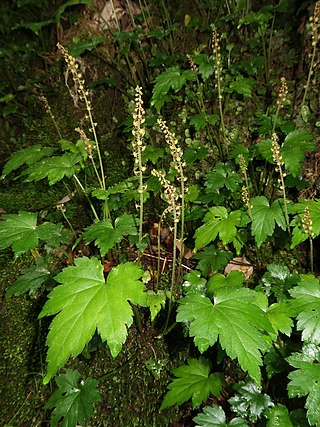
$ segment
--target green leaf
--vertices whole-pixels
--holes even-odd
[[[39,239],[45,242],[52,247],[58,247],[62,243],[66,243],[70,240],[71,232],[67,231],[63,229],[63,225],[60,223],[56,224],[48,222],[42,224],[37,227],[37,234]]]
[[[132,190],[134,186],[133,182],[127,180],[125,181],[114,185],[114,186],[110,187],[106,190],[98,189],[93,190],[92,193],[93,196],[100,200],[108,200],[109,196],[115,194],[120,194],[125,193]]]
[[[251,422],[255,422],[263,413],[266,409],[273,406],[273,404],[270,397],[266,394],[261,393],[261,387],[258,387],[254,382],[250,382],[245,384],[243,382],[239,389],[237,394],[228,401],[231,405],[231,410],[240,416],[244,418],[248,418]]]
[[[268,271],[261,280],[262,288],[268,297],[272,291],[279,302],[286,302],[290,296],[288,290],[297,284],[300,280],[300,275],[292,274],[286,265],[280,264],[270,264],[266,266]]]
[[[184,280],[182,287],[183,291],[186,292],[205,294],[206,292],[206,279],[202,278],[200,272],[196,270],[190,270],[189,273],[185,274],[183,278]]]
[[[265,25],[268,21],[272,19],[273,16],[274,15],[268,12],[249,12],[249,13],[244,16],[246,17],[241,18],[238,25],[238,30],[242,25],[246,25],[257,24],[258,26],[262,26]]]
[[[165,291],[159,290],[156,294],[154,291],[150,290],[147,293],[146,305],[150,308],[151,317],[151,321],[153,321],[159,313],[165,306],[167,298],[170,298],[170,294],[169,294]]]
[[[305,151],[315,150],[316,146],[314,142],[314,138],[312,134],[309,133],[309,131],[300,129],[289,133],[286,138],[281,148],[281,151],[286,168],[293,176],[297,176],[297,175],[300,170],[305,157],[304,155]]]
[[[196,427],[216,427],[214,426],[221,427],[227,427],[225,414],[222,408],[216,405],[215,405],[211,407],[206,407],[204,408],[202,413],[199,414],[192,420],[196,423]]]
[[[227,92],[235,92],[245,96],[243,97],[251,97],[252,95],[252,90],[253,86],[257,83],[252,79],[246,78],[242,76],[238,76],[237,75],[236,80],[230,82],[230,83],[227,89]]]
[[[142,163],[144,164],[149,160],[155,165],[159,159],[163,158],[164,156],[164,152],[162,148],[153,146],[154,145],[147,145],[147,147],[145,149],[142,154]]]
[[[209,208],[209,212],[205,216],[204,221],[206,223],[199,228],[198,229],[195,234],[195,251],[215,240],[218,234],[223,244],[225,245],[231,242],[235,239],[237,231],[236,226],[240,226],[240,222],[242,213],[239,209],[228,214],[227,209],[221,206]]]
[[[3,249],[12,245],[12,248],[16,257],[27,251],[36,247],[38,243],[37,226],[37,214],[21,211],[17,214],[7,214],[2,217],[5,221],[0,221],[0,249]]]
[[[211,115],[209,115],[205,113],[201,113],[199,114],[193,115],[190,120],[190,125],[194,125],[197,132],[198,132],[203,129],[209,124],[213,126],[219,121],[219,116],[215,114]]]
[[[290,303],[294,311],[297,315],[297,329],[302,331],[302,341],[308,341],[315,344],[320,344],[320,284],[318,279],[310,275],[300,275],[301,279],[300,284],[289,291],[293,299]]]
[[[209,360],[201,357],[200,359],[188,359],[188,365],[183,365],[177,368],[172,371],[177,378],[172,381],[168,386],[169,390],[166,394],[160,408],[162,410],[174,405],[180,405],[192,398],[193,409],[197,407],[209,397],[210,393],[217,397],[219,396],[222,389],[225,384],[222,374],[216,373],[210,374],[211,364]]]
[[[65,374],[59,375],[56,379],[56,381],[58,388],[52,395],[46,403],[45,408],[50,409],[54,408],[51,420],[51,426],[56,427],[61,417],[63,420],[61,425],[59,422],[59,426],[64,427],[70,427],[78,425],[87,426],[89,421],[93,414],[93,405],[101,400],[100,394],[97,388],[98,381],[92,378],[88,378],[84,381],[79,381],[81,375],[76,371],[68,369]]]
[[[155,84],[153,89],[153,93],[151,101],[151,106],[155,106],[158,113],[159,113],[166,99],[166,96],[170,89],[172,89],[177,92],[185,85],[188,80],[196,80],[196,73],[189,70],[182,72],[178,66],[174,66],[165,71],[158,76],[155,80]]]
[[[97,259],[84,257],[75,259],[75,265],[66,268],[56,276],[55,280],[62,284],[51,291],[39,317],[56,315],[51,324],[47,339],[48,351],[47,358],[48,366],[46,375],[43,383],[47,384],[57,370],[67,361],[70,355],[77,356],[91,339],[97,329],[102,341],[106,341],[114,358],[118,355],[127,336],[127,328],[131,326],[133,319],[132,308],[129,302],[146,306],[145,286],[140,280],[144,272],[134,263],[127,263],[121,264],[111,270],[105,283],[103,272],[103,267]]]
[[[236,192],[239,188],[239,185],[241,181],[240,175],[236,172],[235,172],[231,166],[222,163],[218,163],[213,169],[212,171],[207,174],[205,178],[205,182],[206,192],[217,192],[224,187],[225,187],[232,192]]]
[[[225,414],[222,408],[216,405],[211,406],[213,407],[205,407],[202,413],[199,414],[192,420],[197,423],[195,427],[224,427],[233,426],[244,427],[248,427],[247,423],[244,419],[236,418],[232,419],[230,423],[227,423]]]
[[[46,20],[48,21],[35,22],[31,22],[19,24],[13,27],[15,28],[12,29],[24,28],[29,29],[35,33],[38,36],[42,28],[43,28],[54,23],[56,21],[52,20]]]
[[[88,39],[81,39],[75,42],[70,46],[68,48],[70,55],[76,58],[86,51],[91,51],[97,47],[100,44],[108,39],[107,37],[103,36],[94,36]]]
[[[46,158],[31,166],[26,170],[28,177],[25,181],[38,181],[47,177],[49,181],[50,186],[54,184],[64,178],[65,176],[70,177],[76,173],[77,173],[80,167],[78,164],[82,157],[77,154],[69,153],[65,153],[62,157],[55,156]]]
[[[123,236],[128,235],[134,236],[138,234],[137,229],[137,221],[136,219],[133,215],[125,214],[116,218],[115,223],[116,239],[116,243],[118,243],[122,240]]]
[[[232,287],[239,288],[243,287],[244,277],[242,272],[238,270],[233,270],[235,271],[232,271],[226,276],[222,274],[217,273],[211,276],[207,283],[207,286],[209,295],[213,295],[217,289],[224,287]]]
[[[201,75],[203,80],[205,81],[213,74],[214,70],[214,68],[213,59],[204,54],[194,55],[193,58],[194,62],[199,66],[199,72]]]
[[[232,258],[233,256],[231,252],[225,251],[220,249],[216,249],[214,245],[205,247],[202,252],[195,254],[194,258],[199,260],[197,267],[201,272],[203,276],[207,277],[211,272],[213,273],[218,271],[224,268]]]
[[[31,294],[35,293],[40,286],[51,277],[50,271],[44,267],[40,266],[31,266],[21,272],[21,276],[19,276],[17,280],[12,284],[6,293],[6,299],[7,299],[13,296],[18,296],[28,292]]]
[[[180,302],[177,313],[177,322],[188,322],[189,326],[189,335],[193,337],[196,345],[201,353],[205,351],[219,339],[221,346],[232,359],[238,359],[240,365],[243,370],[248,372],[251,377],[259,384],[261,376],[259,366],[262,366],[261,352],[265,351],[270,346],[271,340],[267,333],[274,334],[273,328],[265,315],[264,311],[255,304],[258,296],[256,292],[246,288],[232,288],[221,288],[216,290],[213,305],[210,299],[198,294],[189,294],[178,302]]]
[[[3,169],[1,179],[5,178],[8,174],[26,164],[30,166],[35,163],[36,163],[44,157],[51,156],[54,151],[57,151],[53,148],[43,147],[40,145],[34,145],[34,146],[23,149],[16,152],[11,155],[9,159],[6,163]]]
[[[272,155],[272,143],[271,139],[265,139],[263,140],[262,140],[254,146],[254,151],[258,151],[264,159],[273,164],[274,163]]]
[[[280,404],[276,404],[273,408],[267,410],[266,413],[268,420],[266,427],[293,427],[288,411],[288,409],[284,406]]]
[[[103,220],[93,224],[91,226],[87,227],[83,235],[84,239],[86,243],[90,243],[91,241],[95,241],[96,245],[99,247],[101,256],[104,256],[109,250],[113,248],[115,244],[120,242],[124,235],[137,235],[137,231],[135,218],[131,215],[124,214],[126,215],[119,216],[115,221],[115,226],[113,227],[110,220]]]
[[[288,375],[290,381],[288,385],[288,394],[290,398],[297,397],[307,396],[305,407],[307,408],[307,417],[311,425],[320,426],[320,366],[319,351],[318,347],[313,344],[304,347],[302,353],[295,353],[291,356],[287,358],[287,360],[291,366],[297,369]]]
[[[285,302],[280,302],[272,304],[268,309],[267,312],[267,317],[277,333],[279,331],[283,333],[288,336],[290,336],[292,331],[293,323],[291,317],[294,317],[293,311],[289,304]]]
[[[3,249],[12,245],[16,258],[30,249],[34,249],[38,245],[39,239],[54,247],[59,246],[61,242],[66,242],[68,239],[68,233],[64,232],[61,224],[45,223],[37,226],[37,214],[23,211],[21,211],[17,214],[10,214],[2,216],[5,221],[0,221],[0,249]]]
[[[255,237],[256,242],[259,248],[262,243],[266,240],[268,236],[273,236],[274,230],[276,224],[284,230],[286,229],[286,224],[285,217],[283,212],[283,208],[279,200],[274,201],[271,207],[266,197],[262,196],[259,196],[251,199],[252,206],[252,214],[253,218],[252,225],[252,233]]]

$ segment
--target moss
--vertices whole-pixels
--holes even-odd
[[[37,312],[35,308],[35,303],[26,297],[22,297],[5,300],[4,295],[10,284],[15,280],[19,273],[31,260],[24,256],[18,261],[13,259],[11,251],[3,251],[0,256],[0,269],[2,273],[0,279],[1,311],[0,340],[0,353],[2,357],[0,368],[1,397],[0,398],[1,418],[3,425],[8,424],[15,426],[36,426],[41,425],[44,415],[42,397],[41,374],[39,364],[34,358],[33,350],[37,337]]]

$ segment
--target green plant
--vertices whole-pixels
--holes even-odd
[[[164,60],[165,71],[159,56],[144,52],[142,43],[150,36],[155,50],[161,37],[167,37],[163,45],[173,52],[174,35],[170,20],[167,33],[152,34],[146,10],[142,9],[142,17],[130,16],[134,31],[112,34],[121,48],[117,59],[120,73],[133,72],[127,79],[137,84],[130,110],[132,115],[124,124],[133,155],[133,174],[125,180],[110,186],[103,143],[93,115],[95,98],[87,88],[78,61],[60,44],[60,50],[71,74],[68,89],[74,101],[84,112],[75,141],[64,140],[48,103],[42,99],[60,140],[54,148],[34,145],[13,154],[4,166],[2,180],[18,174],[27,182],[47,179],[50,186],[64,184],[82,203],[76,206],[87,214],[88,223],[78,226],[59,203],[61,220],[71,233],[42,214],[24,212],[4,215],[0,225],[0,249],[11,247],[16,258],[30,250],[35,260],[9,288],[6,298],[29,293],[34,299],[42,291],[49,294],[38,318],[53,316],[47,339],[47,370],[43,380],[46,385],[72,356],[87,355],[96,331],[114,359],[121,353],[135,320],[140,338],[148,339],[152,352],[142,364],[152,380],[160,380],[167,362],[158,356],[151,341],[179,331],[190,337],[191,357],[172,370],[174,377],[162,401],[161,410],[192,401],[192,415],[198,426],[297,425],[294,411],[289,412],[289,406],[307,410],[302,422],[320,426],[318,381],[319,309],[319,281],[315,276],[315,240],[320,234],[319,200],[301,197],[300,188],[304,172],[303,164],[317,146],[313,127],[303,128],[295,116],[292,83],[270,71],[277,12],[283,12],[286,1],[258,12],[252,12],[250,2],[228,2],[226,6],[230,15],[217,20],[217,28],[203,24],[204,38],[212,37],[212,53],[207,47],[207,40],[191,53]],[[47,408],[54,408],[51,424],[88,424],[93,404],[98,401],[97,380],[90,378],[83,382],[75,371],[68,370],[57,377],[58,389],[47,402]],[[239,18],[240,39],[249,42],[244,51],[234,43],[224,44],[228,22]],[[98,38],[73,46],[75,53],[97,52],[104,39]],[[264,65],[259,67],[255,57],[261,39],[264,50]],[[275,384],[288,384],[288,397],[276,389]],[[152,90],[149,86],[152,60],[156,69]],[[168,7],[161,1],[163,17],[169,20]],[[272,94],[272,77],[282,86]],[[246,59],[241,57],[251,46],[255,51]],[[145,108],[142,99],[150,94],[150,107]],[[53,253],[59,258],[59,265],[52,265]],[[305,397],[305,401],[288,401],[296,397]],[[194,25],[190,16],[185,25]],[[264,66],[265,82],[260,79]],[[137,24],[141,20],[147,32]]]

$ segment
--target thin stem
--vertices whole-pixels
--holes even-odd
[[[279,166],[279,170],[281,185],[280,189],[282,190],[284,206],[284,211],[286,223],[288,229],[289,231],[290,225],[288,213],[287,205],[287,201],[285,187],[283,171],[281,166]]]
[[[162,213],[158,226],[157,241],[157,249],[158,253],[157,262],[157,280],[155,290],[155,292],[158,292],[159,284],[160,273],[161,257],[161,226],[163,219],[164,213]]]
[[[182,262],[183,254],[184,235],[185,219],[184,214],[185,216],[185,196],[184,198],[185,193],[184,176],[182,165],[180,163],[180,175],[181,195],[181,229],[180,238],[181,244],[179,257],[179,261],[178,278],[180,278]]]
[[[316,43],[313,47],[313,49],[309,71],[306,85],[301,107],[303,107],[305,103],[307,94],[309,89],[311,77],[313,73],[313,71],[315,60],[316,52],[317,48],[317,44]]]
[[[176,279],[175,275],[176,271],[176,258],[177,240],[178,224],[176,208],[177,207],[173,206],[174,229],[173,232],[174,236],[173,241],[173,251],[172,272],[171,276],[170,297],[169,306],[167,315],[163,331],[163,334],[165,334],[167,330],[168,325],[173,307],[173,303],[174,299],[173,297],[176,291],[175,286]]]
[[[91,107],[86,95],[84,91],[84,98],[89,118],[91,126],[92,134],[93,134],[98,156],[100,168],[101,178],[101,189],[105,190],[106,188],[104,170],[101,154],[98,140],[95,128],[96,127],[96,123],[94,123],[91,111]]]
[[[310,266],[311,272],[313,275],[314,271],[314,256],[313,241],[312,236],[309,236],[310,253]]]
[[[87,199],[94,215],[97,221],[100,221],[100,219],[93,205],[91,200],[85,190],[77,176],[74,173],[73,176],[75,180],[81,189],[83,193]]]
[[[77,235],[72,225],[66,215],[64,211],[64,208],[60,209],[59,209],[62,214],[63,217],[69,226],[72,232],[77,239]]]
[[[143,224],[144,202],[144,193],[143,178],[143,174],[142,155],[141,148],[139,145],[137,148],[138,160],[139,182],[139,187],[138,191],[140,196],[140,202],[139,209],[140,213],[139,224],[139,242],[138,255],[138,259],[140,262],[141,254],[141,249],[143,233]]]
[[[275,20],[275,13],[273,16],[270,32],[269,43],[267,55],[267,61],[268,73],[268,77],[269,79],[271,68],[271,58],[272,50],[273,32]]]

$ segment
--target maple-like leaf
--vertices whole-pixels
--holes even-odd
[[[70,177],[77,173],[80,167],[79,163],[82,159],[80,155],[71,153],[65,153],[62,157],[54,156],[49,158],[45,158],[29,167],[26,171],[27,176],[26,181],[38,181],[47,177],[49,182],[50,186],[54,184],[64,178],[65,176]]]
[[[268,417],[267,427],[293,427],[288,411],[288,409],[284,406],[280,404],[276,404],[275,406],[271,408],[266,411],[267,419]]]
[[[89,421],[93,414],[93,405],[100,401],[101,397],[97,387],[98,381],[92,378],[88,378],[84,381],[79,381],[81,375],[76,371],[68,369],[65,374],[60,375],[56,378],[56,382],[59,388],[52,394],[44,407],[50,409],[54,408],[51,420],[51,427],[56,427],[60,419],[63,418],[62,423],[58,426],[65,427],[74,427],[79,424],[82,426],[87,426]]]
[[[27,269],[23,270],[21,274],[18,278],[10,287],[6,293],[6,298],[9,298],[13,296],[18,296],[29,291],[30,294],[35,293],[38,288],[51,277],[51,273],[48,269],[41,265],[37,266],[32,266]]]
[[[188,322],[190,336],[194,337],[195,344],[201,353],[213,346],[218,339],[222,347],[232,359],[238,359],[241,368],[245,371],[259,384],[261,376],[259,367],[262,365],[261,352],[267,350],[271,343],[270,333],[274,335],[274,331],[263,310],[256,305],[258,293],[250,289],[230,287],[231,288],[220,288],[216,290],[213,304],[210,299],[199,294],[189,294],[180,300],[177,315],[177,322]]]
[[[297,329],[302,331],[302,340],[311,342],[315,344],[320,344],[320,284],[318,279],[311,275],[300,275],[301,280],[298,285],[289,291],[293,299],[290,303],[297,316]]]
[[[34,146],[23,149],[16,152],[11,155],[9,159],[6,163],[3,169],[1,179],[5,178],[8,174],[26,164],[30,166],[40,160],[44,157],[51,156],[56,149],[50,147],[44,147],[40,145],[34,145]]]
[[[244,427],[248,427],[247,423],[244,419],[240,418],[236,418],[232,419],[230,423],[227,423],[225,414],[222,408],[216,405],[212,405],[214,406],[204,408],[202,413],[198,414],[193,420],[196,424],[196,427],[226,427],[231,426]]]
[[[262,196],[259,196],[251,199],[252,206],[252,214],[253,218],[252,225],[252,233],[255,237],[256,242],[259,248],[262,243],[266,240],[268,236],[273,236],[274,230],[276,224],[284,230],[286,229],[286,223],[284,214],[283,209],[279,200],[274,201],[271,207],[266,197]]]
[[[243,285],[244,280],[244,276],[242,272],[238,270],[233,270],[226,276],[223,274],[217,273],[212,275],[209,279],[207,283],[207,287],[209,295],[213,295],[217,289],[225,287],[232,287],[241,288]]]
[[[146,306],[145,286],[140,280],[144,272],[134,263],[124,263],[112,269],[105,282],[103,271],[103,267],[97,258],[75,258],[75,265],[66,268],[56,276],[55,280],[62,284],[51,291],[39,317],[56,315],[50,326],[50,331],[47,338],[48,352],[47,356],[48,368],[43,383],[47,383],[59,368],[66,362],[70,355],[78,356],[97,330],[102,340],[106,341],[114,358],[118,355],[127,336],[127,328],[131,326],[133,319],[132,307],[129,303]]]
[[[153,93],[151,101],[151,106],[155,106],[158,113],[159,113],[167,97],[169,90],[172,89],[177,92],[185,85],[188,80],[196,80],[196,73],[190,70],[186,70],[184,71],[180,70],[179,66],[173,66],[160,74],[155,80],[155,84],[153,89]]]
[[[170,292],[166,291],[160,290],[157,292],[150,290],[148,291],[147,292],[147,305],[150,309],[151,319],[151,321],[153,321],[161,310],[165,307],[166,301],[170,296]]]
[[[23,211],[19,211],[19,214],[7,214],[2,217],[5,221],[0,221],[0,250],[10,246],[11,245],[16,257],[30,249],[34,249],[38,243],[38,237],[36,232],[37,224],[37,214]]]
[[[235,239],[237,231],[236,227],[240,225],[242,212],[239,210],[232,211],[229,215],[227,209],[221,206],[209,208],[209,212],[205,215],[204,220],[205,224],[198,228],[195,234],[195,251],[215,240],[218,234],[223,244],[225,245],[231,242]]]
[[[137,230],[135,218],[131,215],[125,215],[118,217],[115,221],[114,228],[110,220],[103,220],[93,224],[86,228],[83,236],[86,243],[89,243],[94,240],[99,248],[101,256],[104,256],[115,244],[120,242],[124,235],[137,235]]]
[[[231,410],[240,416],[244,418],[248,418],[251,422],[255,422],[263,413],[266,409],[274,405],[271,400],[270,396],[269,396],[261,391],[261,387],[259,387],[251,381],[247,383],[242,383],[239,389],[237,394],[228,401],[231,405]]]
[[[207,192],[217,192],[224,187],[233,192],[236,192],[239,188],[241,180],[240,175],[230,166],[222,163],[218,163],[213,169],[213,170],[208,173],[205,178],[205,186]]]
[[[213,245],[207,247],[202,251],[196,254],[192,257],[201,261],[198,262],[197,268],[202,272],[203,276],[207,277],[211,272],[215,272],[224,268],[232,258],[233,256],[231,252],[219,249],[218,249]]]
[[[290,336],[292,331],[293,323],[292,317],[294,316],[293,311],[289,304],[285,302],[277,302],[268,307],[267,314],[268,319],[275,329],[276,333],[279,331],[283,333],[288,336]]]
[[[180,405],[192,398],[193,409],[197,407],[209,397],[210,393],[217,397],[220,395],[222,389],[225,384],[222,373],[214,373],[210,374],[211,366],[210,361],[201,357],[199,359],[188,358],[188,364],[180,366],[172,371],[177,378],[172,381],[168,386],[169,390],[166,394],[160,408],[162,410],[170,406],[176,405]]]
[[[17,257],[30,249],[34,249],[39,244],[39,239],[46,242],[52,246],[56,247],[62,242],[66,241],[68,237],[68,233],[65,233],[61,224],[45,223],[37,226],[37,214],[24,211],[19,211],[18,214],[7,214],[2,217],[5,221],[0,221],[0,250],[12,245],[12,249]]]
[[[307,417],[311,425],[320,426],[320,360],[318,347],[313,344],[304,346],[302,353],[295,353],[286,359],[296,370],[290,373],[287,377],[291,380],[288,385],[288,393],[290,398],[297,397],[307,396],[305,407],[307,408]]]
[[[203,278],[198,270],[190,270],[188,273],[183,276],[184,281],[182,285],[182,287],[183,291],[187,293],[188,292],[195,293],[206,294],[206,279]]]
[[[298,173],[304,160],[304,151],[315,150],[314,136],[306,130],[299,129],[289,133],[286,137],[284,143],[282,144],[281,151],[286,168],[293,176],[297,176]]]

